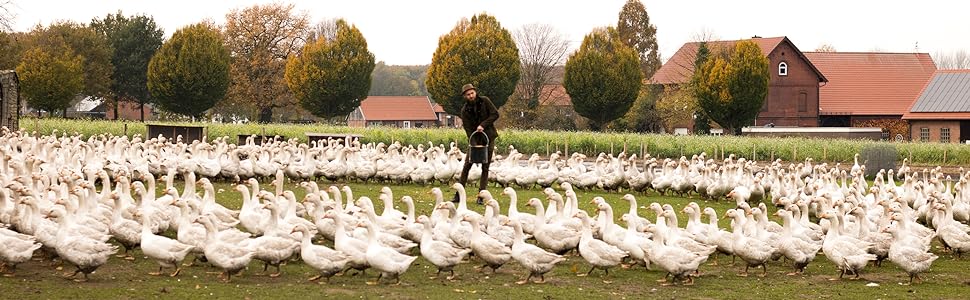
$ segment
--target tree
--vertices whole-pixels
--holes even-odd
[[[22,42],[25,38],[26,34],[22,32],[9,33],[0,31],[0,70],[6,70],[15,69],[21,61],[21,56],[25,50],[24,48],[26,45]]]
[[[229,52],[223,44],[223,37],[215,25],[207,23],[198,23],[178,29],[168,41],[164,43],[149,62],[147,77],[148,89],[151,95],[163,110],[195,117],[201,117],[203,113],[225,97],[229,82]]]
[[[640,61],[640,69],[643,74],[643,78],[651,78],[656,71],[661,67],[662,63],[660,59],[658,43],[656,37],[656,27],[650,23],[650,19],[644,6],[640,0],[627,0],[619,14],[616,30],[618,31],[621,40],[627,45],[633,48],[638,54]]]
[[[693,118],[694,116],[694,134],[709,134],[711,129],[710,119],[704,110],[700,109],[696,95],[696,80],[700,79],[692,75],[690,84],[688,87],[687,91],[690,95],[694,109]],[[694,65],[692,69],[696,70],[708,60],[710,56],[710,50],[707,46],[707,41],[702,41],[699,46],[695,58]]]
[[[372,74],[372,81],[370,90],[367,95],[376,96],[419,96],[428,95],[424,85],[424,80],[426,76],[428,65],[416,66],[387,65],[383,62],[378,62]]]
[[[40,110],[46,111],[50,114],[58,110],[66,110],[72,101],[84,88],[83,75],[83,58],[73,53],[62,40],[59,44],[52,40],[51,46],[34,47],[26,52],[20,64],[16,69],[21,83],[21,91],[30,106]]]
[[[302,107],[318,117],[327,118],[344,117],[357,108],[362,100],[366,98],[371,84],[371,75],[375,67],[375,57],[367,48],[366,39],[355,26],[348,25],[344,20],[336,20],[337,30],[333,40],[319,39],[303,47],[302,53],[289,59],[286,66],[285,81]]]
[[[267,4],[259,4],[241,9],[234,9],[226,15],[225,33],[227,46],[232,54],[231,75],[232,80],[227,98],[227,104],[251,107],[257,111],[260,122],[272,122],[273,109],[295,105],[297,101],[289,91],[283,78],[288,58],[296,54],[303,46],[310,35],[309,24],[309,16],[304,12],[295,12],[295,5],[275,2]]]
[[[970,56],[965,49],[961,49],[951,52],[937,51],[933,56],[934,61],[939,69],[966,69],[970,68]]]
[[[726,60],[720,56],[709,58],[697,71],[699,76],[695,86],[695,91],[700,105],[708,117],[722,126],[728,132],[738,134],[741,127],[752,123],[757,116],[763,104],[768,91],[769,69],[769,61],[762,53],[760,47],[751,40],[738,42]]]
[[[448,33],[440,37],[438,46],[433,56],[426,80],[428,91],[432,98],[450,114],[458,115],[464,102],[460,94],[461,85],[471,83],[477,87],[480,95],[488,96],[498,109],[505,104],[509,97],[514,91],[520,77],[519,51],[509,31],[502,27],[495,17],[482,13],[471,18],[471,20],[463,19]]]
[[[140,113],[140,120],[144,122],[144,105],[151,102],[147,86],[147,70],[150,59],[163,43],[163,30],[157,26],[153,18],[149,16],[139,15],[128,17],[119,12],[112,14],[108,14],[102,19],[93,19],[90,26],[99,34],[107,40],[113,50],[111,60],[114,70],[111,79],[110,89],[115,98],[114,110],[116,119],[118,115],[118,101],[130,101],[139,103]]]
[[[522,90],[520,97],[527,100],[527,108],[533,109],[540,105],[544,86],[551,84],[554,80],[556,68],[564,62],[569,46],[568,39],[549,24],[527,24],[515,32],[514,36],[519,52],[521,64],[521,75],[519,84]]]
[[[5,32],[11,31],[16,18],[16,14],[14,11],[15,4],[14,4],[13,0],[0,0],[0,31]]]
[[[824,43],[820,45],[813,51],[818,52],[836,52],[836,48],[832,45],[827,43]]]
[[[94,97],[105,98],[110,94],[110,87],[112,83],[113,66],[111,62],[112,49],[106,38],[98,34],[92,27],[70,21],[58,21],[46,27],[36,26],[32,31],[30,35],[29,47],[40,46],[48,49],[60,47],[59,43],[66,45],[71,52],[82,57],[83,77],[84,88],[81,94]]]
[[[590,127],[594,130],[601,130],[605,124],[625,114],[636,99],[640,90],[642,76],[638,56],[634,49],[622,43],[616,29],[609,27],[596,29],[585,37],[579,49],[570,56],[565,65],[564,86],[571,98],[576,112],[590,120]]]

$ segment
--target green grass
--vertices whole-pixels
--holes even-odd
[[[901,162],[903,158],[909,158],[912,164],[921,165],[965,166],[970,164],[970,146],[959,144],[905,142],[901,143],[860,140],[793,138],[775,138],[732,136],[678,136],[657,134],[573,132],[561,132],[534,130],[501,129],[497,145],[498,154],[506,154],[508,145],[514,145],[520,152],[546,154],[557,150],[565,152],[582,152],[592,157],[601,152],[618,153],[625,149],[630,153],[647,153],[662,158],[688,156],[705,152],[711,157],[733,154],[753,160],[769,160],[802,161],[808,156],[820,162],[853,164],[853,155],[871,147],[888,146],[896,150],[896,161]],[[467,147],[467,140],[460,129],[405,129],[381,127],[357,128],[319,124],[242,124],[194,123],[207,126],[209,140],[227,135],[229,142],[235,143],[239,134],[280,135],[306,142],[306,132],[334,133],[351,133],[361,135],[364,142],[389,142],[399,141],[403,144],[446,144],[456,142],[463,148]],[[126,121],[101,121],[24,118],[20,121],[21,128],[38,134],[63,133],[78,133],[86,136],[102,134],[123,135],[146,134],[145,123]]]
[[[576,272],[586,273],[588,266],[580,257],[572,256],[546,276],[547,283],[519,285],[513,284],[528,274],[513,261],[499,270],[498,274],[482,274],[473,269],[475,261],[461,264],[456,270],[459,280],[430,279],[437,270],[423,259],[418,259],[402,277],[403,284],[399,286],[387,285],[369,286],[364,283],[377,277],[373,269],[364,276],[336,276],[327,284],[306,281],[315,273],[297,260],[284,265],[282,276],[276,278],[260,275],[262,263],[253,262],[248,269],[228,283],[223,283],[213,274],[216,270],[206,266],[187,267],[177,278],[151,276],[146,274],[157,269],[157,263],[144,259],[138,251],[134,262],[114,258],[92,275],[90,282],[78,283],[58,277],[61,273],[74,267],[66,266],[60,272],[46,262],[31,261],[19,266],[15,278],[0,278],[0,294],[2,298],[87,299],[142,298],[299,298],[476,299],[480,298],[521,299],[565,299],[577,297],[593,299],[694,298],[728,299],[777,298],[893,299],[906,298],[937,299],[964,299],[970,280],[965,274],[970,265],[970,258],[956,259],[934,247],[934,252],[941,256],[923,276],[925,283],[909,286],[899,285],[909,279],[905,273],[888,261],[881,268],[867,267],[863,273],[864,280],[847,280],[829,281],[838,274],[832,265],[821,253],[802,276],[786,276],[791,269],[782,262],[769,263],[767,278],[759,278],[760,270],[751,270],[752,277],[735,276],[742,266],[729,266],[730,258],[721,256],[719,266],[703,266],[694,286],[662,286],[655,281],[665,275],[659,271],[648,271],[640,267],[633,269],[614,268],[608,277],[599,270],[589,277],[577,277]],[[431,209],[433,201],[427,193],[429,186],[391,185],[396,199],[407,194],[415,198],[418,214],[427,214]],[[613,205],[618,215],[629,210],[629,206],[621,202],[620,195],[601,192],[579,192],[581,208],[591,212],[590,198],[603,195]],[[241,206],[241,198],[228,183],[216,183],[218,201],[233,209]],[[638,197],[639,205],[645,206],[652,202],[669,203],[679,210],[692,199],[651,195]],[[355,190],[355,196],[368,196],[376,200],[381,184],[348,184]],[[527,211],[523,200],[541,195],[537,190],[519,190],[520,210]],[[703,207],[712,206],[721,214],[734,203],[697,201]],[[302,198],[304,191],[289,182],[286,187]],[[499,197],[503,212],[507,207],[508,199]],[[640,215],[652,219],[654,215],[641,209]],[[879,287],[866,287],[869,282],[879,283]],[[470,208],[481,211],[481,207],[471,203]],[[320,182],[321,187],[330,186],[328,182]],[[447,196],[452,189],[443,188]],[[721,227],[727,226],[727,221],[723,219]],[[491,189],[498,196],[499,188]],[[681,215],[681,225],[687,220]]]

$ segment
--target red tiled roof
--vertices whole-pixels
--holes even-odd
[[[830,81],[819,89],[819,115],[904,115],[937,68],[928,53],[889,53],[867,52],[805,52],[804,54]]]
[[[547,84],[542,87],[539,98],[539,105],[564,106],[572,106],[571,98],[570,97],[562,84]],[[516,88],[519,89],[518,95],[524,94],[523,87],[524,86],[520,85]]]
[[[685,43],[653,76],[650,80],[650,84],[680,84],[688,82],[694,71],[694,63],[696,58],[696,54],[700,45],[699,41],[698,42]],[[764,55],[767,56],[781,43],[787,38],[785,37],[774,37],[770,38],[757,38],[749,39],[756,43],[761,48]],[[713,41],[707,42],[708,48],[712,50],[717,49],[726,49],[733,48],[736,43],[741,40],[725,40],[721,41]]]
[[[441,105],[436,103],[432,103],[432,108],[435,113],[444,113],[445,111]]]
[[[366,121],[403,121],[426,120],[437,120],[436,116],[428,96],[369,96],[365,100],[361,102],[361,111]]]

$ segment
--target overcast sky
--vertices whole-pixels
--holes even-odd
[[[788,36],[801,51],[812,51],[822,44],[830,44],[840,51],[928,52],[970,50],[970,18],[966,17],[970,2],[933,0],[915,1],[868,1],[826,0],[804,1],[642,0],[657,30],[662,59],[666,59],[693,36],[706,31],[722,39],[742,39],[756,35],[764,37]],[[354,24],[362,31],[378,61],[384,61],[388,64],[430,64],[438,38],[452,29],[459,20],[483,12],[496,16],[505,28],[513,31],[528,23],[547,23],[561,31],[577,48],[585,34],[595,27],[615,25],[619,11],[626,0],[567,1],[543,0],[432,0],[421,1],[387,0],[338,0],[310,1],[288,0],[283,3],[295,3],[297,9],[307,11],[314,22],[328,18],[341,17]],[[207,18],[223,25],[225,14],[232,9],[273,1],[245,0],[234,1],[216,0],[111,0],[77,1],[14,0],[15,30],[24,32],[37,24],[46,25],[56,20],[72,20],[86,23],[121,9],[125,15],[150,14],[165,31],[167,37],[178,28]]]

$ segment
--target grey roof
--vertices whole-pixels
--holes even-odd
[[[970,112],[970,70],[962,70],[958,71],[939,71],[933,76],[920,95],[912,107],[911,112]]]

